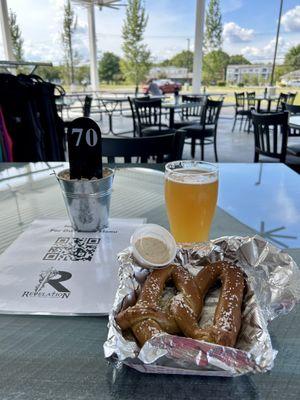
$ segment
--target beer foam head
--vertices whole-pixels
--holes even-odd
[[[215,171],[209,171],[201,168],[197,169],[178,169],[171,171],[166,171],[166,179],[179,183],[186,184],[207,184],[215,182],[218,180],[218,173]]]

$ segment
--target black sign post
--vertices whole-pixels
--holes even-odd
[[[103,177],[102,172],[102,153],[101,132],[99,127],[96,122],[89,118],[81,117],[71,122],[68,129],[68,146],[70,170],[70,179],[80,179],[84,178],[86,179],[97,178],[99,179]]]

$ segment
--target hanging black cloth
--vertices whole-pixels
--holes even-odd
[[[0,103],[2,107],[8,130],[13,141],[13,157],[14,161],[30,162],[39,161],[64,161],[63,143],[64,139],[64,131],[63,124],[56,110],[54,90],[56,85],[43,81],[40,77],[21,74],[16,77],[9,74],[0,74]]]

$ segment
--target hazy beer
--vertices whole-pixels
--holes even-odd
[[[171,231],[176,241],[188,243],[205,241],[208,239],[211,225],[216,207],[218,191],[218,170],[214,165],[206,163],[187,161],[179,161],[166,164],[165,183],[165,198],[167,210]]]

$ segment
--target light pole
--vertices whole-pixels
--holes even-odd
[[[276,40],[275,44],[274,57],[273,62],[271,75],[270,86],[273,86],[274,82],[274,76],[275,68],[277,53],[278,44],[280,31],[281,21],[282,12],[283,4],[283,0],[280,0],[280,6],[278,23],[277,28]]]

